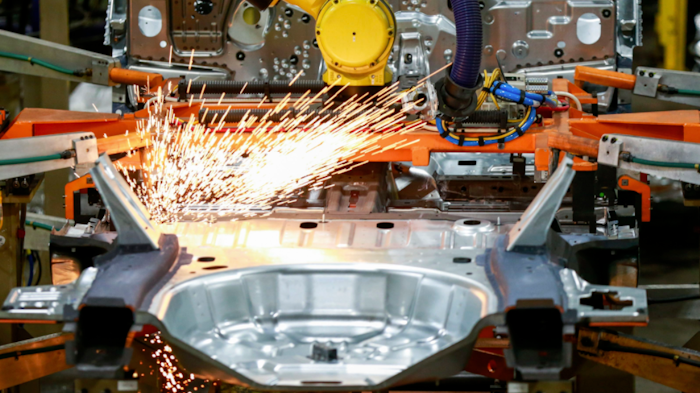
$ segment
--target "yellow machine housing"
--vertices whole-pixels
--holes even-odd
[[[390,6],[383,0],[287,0],[288,4],[297,5],[316,19],[316,39],[328,69],[323,76],[324,81],[329,84],[360,86],[381,86],[390,81],[393,73],[386,67],[394,43],[396,32],[396,22]]]

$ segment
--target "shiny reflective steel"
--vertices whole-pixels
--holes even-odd
[[[484,25],[485,58],[484,63],[491,67],[495,67],[497,55],[507,73],[519,69],[540,66],[602,60],[615,57],[615,3],[611,0],[553,0],[513,1],[491,0],[486,2],[482,13]],[[585,21],[598,19],[600,27],[600,36],[592,37],[588,30],[580,29],[581,17]],[[526,51],[521,49],[527,47]]]
[[[272,266],[218,273],[187,281],[168,290],[158,312],[170,335],[255,382],[261,385],[304,386],[319,384],[337,386],[370,386],[377,385],[468,337],[479,320],[496,310],[496,297],[489,287],[463,275],[447,274],[431,269],[411,268],[371,263],[359,264],[313,265]],[[338,361],[316,361],[311,358],[312,348],[320,344],[337,349]],[[445,364],[445,370],[459,371],[459,364]]]
[[[241,15],[252,5],[242,0],[228,0],[217,3],[215,12],[204,15],[198,13],[190,2],[182,0],[163,0],[155,3],[145,0],[130,0],[129,19],[136,21],[140,11],[146,7],[156,7],[163,15],[163,28],[153,37],[144,36],[136,23],[129,23],[128,54],[134,61],[168,61],[172,44],[174,49],[173,63],[186,68],[193,54],[195,66],[218,67],[238,80],[277,80],[291,79],[301,70],[305,79],[319,79],[324,68],[321,54],[314,42],[315,21],[301,9],[283,2],[261,13],[257,23],[248,25]],[[631,48],[641,40],[641,23],[636,0],[620,0],[617,5],[611,0],[543,0],[519,1],[485,0],[482,15],[484,34],[483,67],[489,69],[497,67],[497,55],[506,72],[549,66],[568,66],[586,62],[594,62],[593,66],[607,67],[604,61],[616,64],[616,43],[627,58],[631,58]],[[396,19],[399,39],[395,43],[389,65],[394,72],[395,79],[404,76],[410,81],[416,81],[452,61],[456,42],[453,15],[446,1],[413,0],[409,1],[390,0]],[[113,23],[120,26],[118,14],[114,12]],[[114,48],[122,47],[124,43],[115,41]],[[559,76],[542,74],[550,79]],[[408,53],[412,59],[405,60]]]
[[[431,369],[430,373],[447,376],[463,370],[464,356],[452,360],[443,350],[459,345],[468,351],[479,329],[475,329],[482,319],[497,312],[497,297],[476,258],[492,245],[504,228],[484,219],[438,220],[331,220],[327,222],[277,219],[256,219],[237,222],[223,222],[212,225],[201,223],[178,223],[163,229],[178,234],[181,246],[191,253],[192,263],[182,267],[154,297],[148,311],[161,321],[164,334],[230,369],[237,378],[264,386],[329,386],[333,388],[372,387],[404,380],[431,357],[443,357],[440,370]],[[314,346],[324,345],[337,350],[338,360],[331,363],[310,359]]]

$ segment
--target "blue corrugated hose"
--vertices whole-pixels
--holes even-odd
[[[459,85],[465,88],[473,88],[477,85],[481,68],[482,44],[483,36],[480,6],[478,0],[452,0],[452,5],[456,28],[456,50],[450,75],[451,79]]]

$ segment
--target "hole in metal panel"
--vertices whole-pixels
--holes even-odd
[[[202,268],[205,270],[216,270],[223,269],[227,268],[227,266],[221,265],[215,265],[213,266],[209,266]]]
[[[586,13],[579,18],[577,22],[577,37],[582,44],[590,45],[594,44],[600,40],[602,33],[601,19],[593,13]]]
[[[213,257],[205,256],[207,257],[200,257],[196,260],[199,262],[207,263],[208,262],[213,262],[217,258]]]
[[[481,223],[481,221],[477,220],[464,220],[463,223],[463,225],[468,225],[473,226],[480,225]]]
[[[300,224],[300,228],[305,229],[313,229],[317,227],[318,225],[317,223],[313,222],[305,222]]]
[[[394,223],[388,222],[381,222],[376,225],[377,228],[382,229],[390,229],[394,228]]]

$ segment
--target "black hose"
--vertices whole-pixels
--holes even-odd
[[[682,363],[696,367],[700,367],[700,361],[686,358],[670,353],[649,349],[630,347],[617,344],[606,341],[599,341],[598,349],[605,351],[628,353],[650,356],[672,360],[678,363]]]
[[[460,123],[463,125],[495,125],[499,127],[504,130],[508,128],[508,112],[505,110],[480,110],[473,113]]]
[[[661,304],[679,302],[685,301],[696,300],[700,299],[700,294],[692,294],[694,295],[689,295],[673,297],[653,299],[649,298],[647,301],[647,304]]]
[[[32,252],[34,256],[35,262],[37,265],[37,277],[35,285],[39,285],[42,277],[42,271],[41,260],[39,255],[39,251],[33,250]]]
[[[325,82],[317,80],[298,80],[290,86],[288,81],[241,81],[223,80],[201,81],[188,81],[183,79],[179,81],[178,90],[180,98],[185,98],[189,95],[194,95],[199,96],[204,88],[204,95],[210,95],[221,96],[222,93],[230,94],[234,96],[241,94],[264,94],[265,96],[293,94],[302,94],[311,91],[311,93],[319,93],[325,86]]]
[[[49,352],[61,350],[65,350],[65,344],[50,346],[48,347],[31,349],[15,351],[2,354],[0,354],[0,360],[11,358],[18,358],[22,356]]]
[[[452,5],[455,21],[457,45],[453,63],[449,71],[435,86],[438,98],[438,108],[442,116],[457,119],[466,118],[476,111],[478,103],[478,97],[483,85],[483,78],[480,73],[481,69],[483,30],[479,0],[452,0]]]

